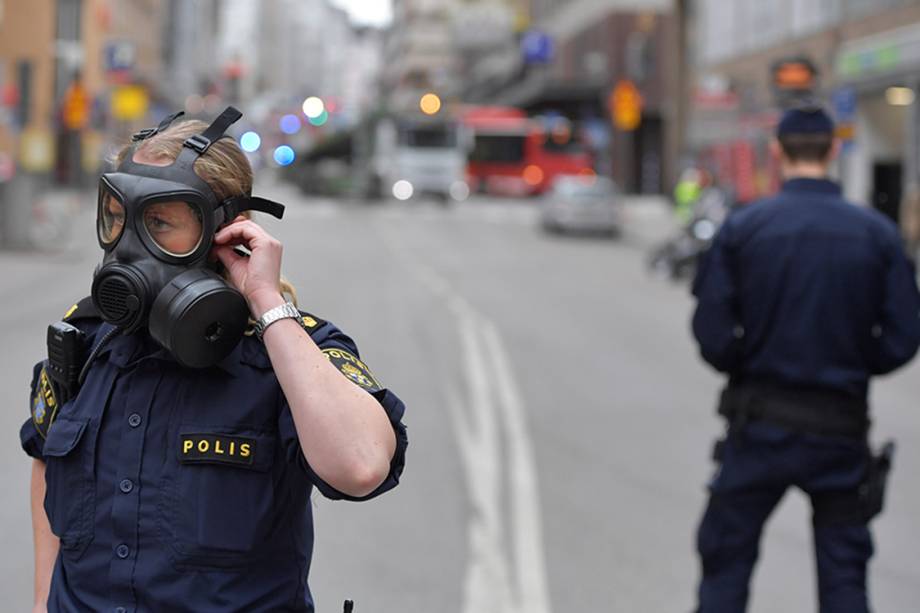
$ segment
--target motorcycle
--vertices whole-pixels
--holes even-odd
[[[719,229],[733,207],[729,194],[724,190],[712,187],[705,190],[694,205],[692,218],[681,230],[679,234],[653,250],[648,260],[649,268],[653,273],[676,281],[692,277],[695,273],[699,257],[707,250]]]

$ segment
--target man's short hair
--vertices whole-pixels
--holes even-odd
[[[777,136],[783,154],[793,163],[806,162],[826,162],[832,150],[834,136],[830,133],[788,133]]]
[[[835,126],[831,117],[822,106],[813,102],[806,102],[786,111],[781,118],[776,131],[776,135],[784,154],[792,162],[825,162],[830,154],[833,143]]]

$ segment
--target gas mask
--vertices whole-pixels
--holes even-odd
[[[216,272],[217,264],[208,260],[217,228],[233,220],[242,211],[257,210],[282,218],[284,205],[244,194],[220,201],[193,169],[194,162],[243,115],[230,106],[203,132],[187,139],[177,159],[170,166],[153,166],[132,161],[136,148],[144,140],[167,128],[182,112],[165,118],[158,127],[134,134],[135,145],[115,172],[103,174],[100,179],[97,218],[97,238],[105,253],[92,284],[92,301],[104,320],[128,335],[146,327],[153,339],[170,352],[180,365],[199,369],[215,364],[227,356],[241,340],[248,322],[249,310],[245,298]]]

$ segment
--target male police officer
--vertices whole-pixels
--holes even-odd
[[[867,523],[875,511],[865,493],[878,491],[866,478],[873,473],[867,441],[867,397],[869,377],[890,372],[912,359],[920,343],[920,302],[914,273],[903,252],[895,226],[877,212],[845,202],[838,186],[827,178],[828,168],[838,149],[831,118],[817,106],[787,110],[779,123],[773,152],[780,157],[785,181],[778,195],[742,209],[727,220],[701,266],[693,289],[698,302],[692,326],[705,360],[730,377],[718,410],[729,421],[728,439],[717,447],[721,468],[711,484],[711,496],[697,536],[703,576],[699,590],[699,612],[744,612],[762,526],[791,484],[800,488],[811,497],[821,613],[867,612],[866,569],[873,547]]]

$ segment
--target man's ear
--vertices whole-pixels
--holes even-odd
[[[770,139],[769,145],[769,149],[770,153],[773,157],[781,162],[785,161],[785,155],[781,146],[778,140],[775,137]]]
[[[832,142],[831,148],[828,155],[827,161],[831,162],[836,159],[839,155],[842,147],[842,142],[839,138],[835,137]]]

